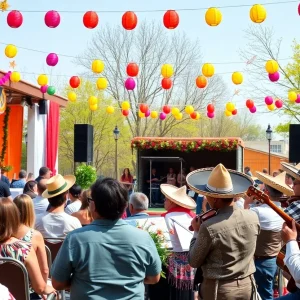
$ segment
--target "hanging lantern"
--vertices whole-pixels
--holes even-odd
[[[270,74],[272,74],[276,73],[279,69],[279,65],[278,65],[277,61],[273,60],[269,60],[268,62],[267,60],[265,67],[266,71]]]
[[[267,16],[267,14],[266,10],[263,5],[257,4],[255,6],[254,4],[250,10],[250,19],[255,23],[260,23],[264,22]]]
[[[122,102],[121,106],[122,110],[129,110],[130,108],[130,103],[127,101],[123,101],[125,102]]]
[[[188,104],[185,108],[185,112],[190,115],[190,114],[194,112],[194,110],[193,106],[189,105]]]
[[[202,74],[206,77],[211,77],[214,75],[215,69],[214,71],[214,67],[213,65],[209,63],[205,63],[202,68]]]
[[[300,3],[298,6],[298,15],[300,15]]]
[[[207,85],[207,78],[205,76],[201,75],[202,76],[198,76],[196,79],[196,86],[199,88],[205,88]]]
[[[229,117],[232,116],[232,112],[227,110],[225,110],[225,116]]]
[[[170,106],[166,105],[164,106],[163,107],[163,111],[165,114],[169,114],[171,111],[171,110]]]
[[[69,81],[70,86],[73,88],[78,88],[80,85],[80,78],[77,76],[72,76]]]
[[[271,111],[273,111],[275,109],[275,105],[273,102],[271,105],[267,105],[268,109]]]
[[[299,104],[300,102],[300,94],[297,94],[297,98],[295,102],[295,103]]]
[[[255,106],[252,107],[248,110],[252,113],[256,113],[257,110]]]
[[[283,101],[279,99],[278,98],[275,102],[275,105],[278,109],[282,108],[283,104]]]
[[[253,107],[254,107],[254,101],[249,99],[246,101],[246,107],[250,109]]]
[[[161,82],[161,85],[163,89],[167,90],[171,88],[173,83],[172,84],[172,80],[169,78],[163,78]]]
[[[113,114],[115,110],[113,106],[109,106],[106,108],[106,112],[109,114]]]
[[[40,87],[40,91],[44,94],[47,93],[48,87],[48,85],[45,85]]]
[[[226,105],[226,110],[230,112],[231,112],[235,109],[235,105],[231,102],[228,102]]]
[[[47,65],[52,67],[56,66],[59,60],[58,55],[54,53],[49,53],[46,59],[46,61]]]
[[[181,113],[179,113],[175,115],[174,116],[176,120],[181,120],[183,118],[183,114]]]
[[[160,120],[165,120],[167,115],[163,112],[161,112],[159,116]]]
[[[197,117],[197,113],[198,112],[194,111],[190,114],[190,116],[192,119],[196,119]]]
[[[207,112],[207,117],[211,119],[214,118],[215,114],[214,112]]]
[[[55,87],[53,86],[49,86],[47,90],[47,93],[50,95],[54,95],[56,91]]]
[[[215,110],[215,108],[213,104],[208,104],[207,107],[207,112],[213,113]]]
[[[122,17],[122,26],[127,30],[132,30],[136,28],[138,20],[137,17],[135,13],[131,11],[128,11],[124,13]],[[130,76],[132,75],[127,75]]]
[[[98,100],[97,97],[94,96],[90,96],[88,100],[88,102],[90,106],[97,105],[98,104]]]
[[[5,49],[5,53],[6,57],[10,58],[14,58],[17,54],[18,51],[16,46],[11,44],[10,44],[8,45],[7,45]]]
[[[280,73],[278,72],[276,72],[272,74],[268,74],[270,81],[275,82],[277,82],[280,78]]]
[[[23,21],[23,17],[21,13],[22,12],[16,11],[18,10],[14,10],[10,12],[9,12],[7,16],[7,24],[12,28],[18,28],[22,25]]]
[[[237,115],[238,112],[237,109],[235,109],[232,111],[232,115]]]
[[[97,27],[99,20],[98,14],[94,11],[89,11],[85,13],[83,17],[83,23],[86,28],[91,29],[95,29],[93,28]]]
[[[164,14],[163,19],[164,26],[168,29],[175,29],[179,24],[179,16],[175,10],[169,10]]]
[[[21,74],[19,72],[15,71],[13,72],[12,72],[10,76],[10,80],[15,83],[19,82],[21,79]]]
[[[270,105],[273,104],[273,98],[271,96],[267,96],[266,98],[265,96],[265,103],[266,105]]]
[[[139,109],[142,113],[146,113],[149,108],[147,104],[140,104]]]
[[[90,110],[92,111],[96,111],[98,108],[98,104],[93,104],[95,105],[89,105]]]
[[[145,114],[145,116],[146,118],[150,116],[151,113],[149,109],[148,109]]]
[[[38,77],[37,81],[40,86],[43,86],[48,84],[48,79],[47,75],[43,74],[42,74]]]
[[[135,77],[137,76],[139,72],[139,68],[137,64],[135,63],[129,63],[127,66],[126,71],[128,76],[131,77]]]
[[[103,72],[105,66],[103,62],[104,61],[98,60],[94,60],[92,63],[92,71],[95,73],[99,73]]]
[[[237,85],[241,84],[243,81],[243,76],[241,72],[234,72],[232,75],[232,82]]]
[[[288,94],[288,98],[291,102],[295,102],[297,100],[297,96],[296,92],[292,91],[291,90]]]
[[[158,116],[158,115],[157,111],[151,111],[151,114],[150,115],[152,119],[156,119]]]
[[[214,7],[210,8],[206,11],[205,18],[206,23],[210,26],[217,26],[221,23],[222,19],[222,14],[220,10],[217,8]]]
[[[136,86],[135,80],[133,78],[129,78],[125,81],[124,85],[127,90],[134,90]]]
[[[55,28],[59,26],[60,22],[60,15],[57,11],[51,10],[46,13],[44,19],[46,26],[48,26],[50,28]]]
[[[171,111],[172,115],[175,116],[180,113],[180,111],[177,107],[173,107]]]
[[[75,102],[77,98],[77,96],[75,92],[71,91],[69,92],[68,93],[68,100],[71,102]]]
[[[101,90],[105,90],[107,88],[108,84],[108,82],[106,78],[100,77],[102,78],[98,78],[96,84],[98,89]]]
[[[144,113],[140,111],[138,111],[138,115],[140,118],[144,118],[145,117],[145,113]]]
[[[173,66],[170,64],[164,64],[161,69],[161,74],[164,78],[168,78],[172,77],[173,73],[174,73]]]
[[[122,113],[122,115],[126,117],[129,115],[129,110],[124,110],[123,108]]]

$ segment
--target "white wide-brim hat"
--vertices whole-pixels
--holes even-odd
[[[300,180],[300,164],[298,164],[295,166],[291,164],[285,162],[281,162],[282,169],[288,174],[294,178],[298,180]]]

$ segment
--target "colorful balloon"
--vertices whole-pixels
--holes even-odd
[[[128,11],[124,13],[122,17],[122,25],[124,29],[128,30],[132,30],[136,28],[138,20],[136,14],[132,11]],[[133,75],[129,75],[127,76],[131,76]]]
[[[128,76],[131,77],[135,77],[137,76],[139,72],[139,68],[137,64],[135,63],[129,63],[127,66],[126,71]]]
[[[47,65],[52,67],[56,66],[59,60],[58,55],[55,53],[51,53],[47,55],[46,61]]]
[[[151,112],[149,109],[148,109],[145,114],[145,116],[146,118],[150,116]]]
[[[267,105],[268,109],[271,111],[273,111],[275,109],[275,105],[273,102],[271,105]]]
[[[23,21],[23,17],[20,11],[14,10],[10,12],[9,12],[7,16],[7,24],[12,28],[18,28],[22,25]]]
[[[8,45],[7,45],[5,49],[5,53],[6,57],[10,58],[14,58],[17,54],[18,51],[16,46],[11,44],[10,44]]]
[[[213,104],[208,104],[207,107],[207,112],[212,113],[215,111],[215,108]]]
[[[171,111],[171,110],[170,106],[166,105],[164,106],[163,107],[163,111],[165,114],[169,114]]]
[[[48,86],[47,93],[50,95],[54,95],[56,91],[55,87],[53,86]]]
[[[37,81],[40,86],[43,86],[48,84],[48,79],[47,75],[43,74],[42,74],[38,77]]]
[[[19,72],[15,71],[13,72],[12,72],[10,76],[10,80],[15,83],[19,82],[21,79],[21,74]]]
[[[163,112],[161,112],[159,116],[160,120],[165,120],[167,115]]]
[[[164,26],[168,29],[176,29],[179,24],[179,16],[175,10],[169,10],[164,14],[163,18],[163,22]]]
[[[295,102],[295,103],[299,104],[300,102],[300,94],[297,94],[297,98]]]
[[[242,83],[243,81],[243,76],[241,72],[234,72],[232,75],[232,82],[236,85],[238,85]]]
[[[55,28],[59,26],[60,22],[60,15],[57,11],[51,10],[46,13],[44,19],[46,26],[48,26],[50,28]]]
[[[205,63],[202,68],[202,73],[205,77],[209,77],[208,78],[213,76],[215,72],[214,66],[213,65],[209,63]]]
[[[108,82],[106,78],[100,77],[102,78],[98,78],[96,84],[98,89],[101,90],[105,90],[107,88],[108,84]]]
[[[89,105],[92,106],[98,104],[98,100],[97,97],[93,96],[90,96],[88,100]]]
[[[271,96],[267,96],[266,98],[265,96],[265,103],[266,105],[270,105],[274,103],[272,102],[274,102],[272,97]]]
[[[45,85],[40,87],[40,91],[44,94],[47,93],[48,87],[48,85]]]
[[[267,14],[266,10],[263,6],[259,4],[254,4],[250,10],[250,19],[255,23],[260,23],[264,22],[267,16]]]
[[[222,19],[222,15],[221,11],[218,8],[212,7],[206,11],[205,18],[206,23],[210,26],[217,26],[221,23]]]
[[[163,78],[161,82],[161,85],[163,89],[167,90],[171,88],[173,84],[171,79],[169,78]]]
[[[276,72],[272,74],[268,74],[270,81],[275,82],[277,82],[280,78],[280,73],[278,72]]]
[[[199,88],[205,88],[207,85],[207,78],[205,76],[201,75],[202,76],[198,76],[196,79],[196,86]]]
[[[275,105],[278,109],[282,108],[283,104],[283,101],[279,99],[278,98],[275,102]]]
[[[164,64],[161,69],[161,74],[164,78],[168,78],[172,77],[172,76],[174,72],[173,66],[170,64]]]
[[[122,111],[122,115],[126,117],[129,115],[129,110],[123,109]]]
[[[68,100],[71,102],[75,102],[77,98],[77,96],[75,92],[71,91],[69,91],[68,94]]]
[[[296,92],[292,91],[291,90],[288,94],[288,98],[291,102],[295,102],[297,100],[297,96]]]
[[[207,112],[207,117],[211,119],[214,118],[215,114],[214,112]]]
[[[239,110],[235,109],[232,111],[232,115],[237,115],[238,111]]]
[[[109,114],[113,114],[115,110],[113,106],[109,106],[106,108],[106,112]]]
[[[123,111],[124,110],[129,110],[130,108],[130,103],[127,101],[123,101],[121,105]]]
[[[143,113],[140,111],[138,111],[138,115],[140,118],[144,118],[145,117],[145,113]]]
[[[183,118],[183,114],[181,113],[179,113],[175,115],[174,116],[176,120],[181,120]]]
[[[173,107],[171,111],[172,115],[175,116],[180,113],[180,111],[177,107]]]
[[[192,119],[196,119],[197,117],[197,113],[198,112],[194,111],[190,114],[190,116]]]
[[[147,104],[140,104],[139,109],[142,113],[146,113],[147,112],[149,108]]]
[[[95,73],[100,73],[104,71],[104,69],[105,65],[104,65],[103,61],[99,60],[94,60],[92,63],[92,71]]]
[[[85,13],[83,17],[83,23],[85,27],[89,29],[93,29],[97,26],[99,22],[99,18],[97,13],[94,11],[89,11]]]
[[[250,109],[253,107],[254,107],[254,101],[250,99],[249,98],[246,102],[246,107]]]
[[[158,116],[158,112],[156,111],[151,111],[151,117],[152,119],[156,119]]]
[[[90,110],[92,111],[96,111],[98,108],[98,104],[93,104],[95,105],[89,105]]]
[[[232,116],[232,112],[227,110],[225,110],[224,114],[225,112],[225,116],[229,117]]]
[[[135,80],[134,79],[130,77],[131,78],[127,78],[124,84],[126,89],[129,90],[134,90],[136,86]]]
[[[190,114],[194,112],[194,110],[193,106],[189,105],[188,104],[185,108],[185,112],[190,115]]]
[[[230,102],[229,101],[226,105],[226,109],[227,111],[232,113],[232,112],[235,108],[235,107],[234,103]]]
[[[269,60],[268,62],[267,60],[265,67],[266,71],[270,74],[272,74],[276,73],[279,69],[279,65],[278,65],[277,61],[273,60]]]
[[[257,110],[255,106],[252,107],[248,110],[252,113],[256,113]]]

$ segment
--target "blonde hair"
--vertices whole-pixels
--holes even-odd
[[[25,194],[21,194],[14,198],[14,200],[13,200],[17,207],[20,213],[20,223],[31,228],[34,228],[35,220],[35,215],[33,203],[31,197]]]

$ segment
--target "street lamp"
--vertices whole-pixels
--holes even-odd
[[[269,176],[271,173],[271,146],[272,134],[272,130],[270,124],[269,124],[267,129],[266,132],[266,137],[268,141],[269,145]]]
[[[118,153],[117,143],[119,138],[120,132],[116,124],[115,130],[114,128],[113,133],[115,141],[115,176],[117,180],[118,178],[118,160],[117,151]]]

